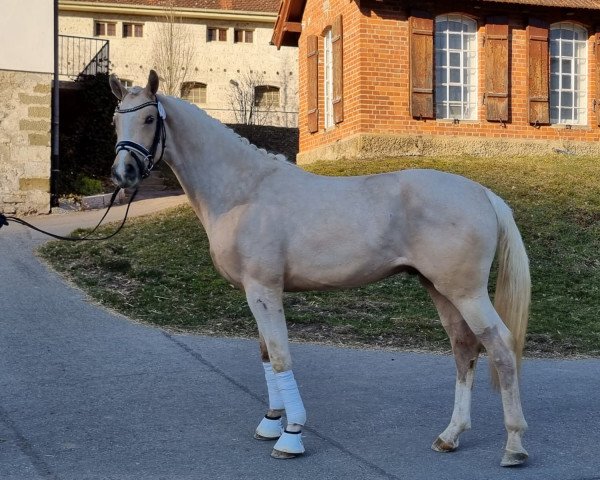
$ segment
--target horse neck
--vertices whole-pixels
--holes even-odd
[[[246,204],[262,179],[271,174],[279,165],[277,160],[267,158],[254,147],[246,144],[231,130],[196,107],[173,97],[161,98],[167,112],[166,126],[168,155],[165,160],[171,167],[191,201],[205,227],[209,227],[212,220],[241,204]]]

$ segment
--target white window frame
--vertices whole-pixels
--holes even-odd
[[[280,89],[278,86],[270,85],[259,85],[255,87],[254,97],[255,97],[254,103],[256,107],[261,108],[265,108],[269,110],[280,107]]]
[[[478,64],[477,21],[467,16],[459,14],[438,15],[435,20],[435,84],[436,88],[435,97],[436,119],[469,120],[477,120],[478,114]],[[453,29],[449,26],[442,30],[442,22],[461,24],[460,29]]]
[[[332,38],[332,29],[330,28],[324,33],[324,45],[323,49],[324,53],[323,57],[324,67],[323,69],[324,73],[324,125],[325,129],[330,128],[334,126],[333,105],[333,61]]]
[[[588,113],[587,103],[588,85],[588,66],[587,57],[588,53],[587,46],[588,32],[584,27],[572,22],[560,22],[552,25],[551,24],[549,45],[550,51],[550,123],[566,125],[586,125]]]
[[[205,105],[207,102],[207,84],[200,82],[193,81],[189,82],[186,82],[182,85],[181,98],[191,103],[198,105]],[[195,97],[197,94],[198,98],[204,96],[204,101],[200,98],[196,101]],[[205,92],[202,95],[201,92]]]
[[[117,26],[116,22],[107,21],[103,20],[94,20],[94,37],[117,37]],[[102,26],[104,30],[104,34],[98,34],[98,26]],[[114,28],[114,34],[109,34],[108,29],[109,25]]]

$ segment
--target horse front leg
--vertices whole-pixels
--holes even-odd
[[[271,381],[271,388],[269,397],[271,403],[271,390],[274,398],[273,410],[281,410],[282,403],[287,417],[287,425],[274,447],[271,456],[275,458],[292,458],[301,454],[305,451],[302,441],[301,430],[306,421],[306,413],[292,369],[292,362],[289,349],[288,334],[283,310],[282,289],[269,287],[256,283],[250,283],[245,285],[246,298],[257,323],[259,332],[267,351],[270,362],[271,372],[268,366],[264,367],[267,386]]]
[[[255,431],[254,438],[260,440],[276,440],[281,437],[283,430],[282,422],[281,418],[285,410],[283,400],[277,386],[277,380],[271,364],[266,343],[263,336],[259,333],[259,341],[261,356],[267,387],[269,403],[269,407],[266,414],[259,424]]]

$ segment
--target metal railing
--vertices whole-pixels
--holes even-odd
[[[82,75],[94,75],[98,73],[109,73],[110,64],[109,57],[109,41],[102,39],[59,35],[59,75],[65,77],[75,80]]]

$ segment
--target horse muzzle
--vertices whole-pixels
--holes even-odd
[[[124,151],[118,153],[111,169],[111,181],[117,186],[123,188],[130,188],[134,187],[142,180],[143,176],[137,164],[132,155]]]

